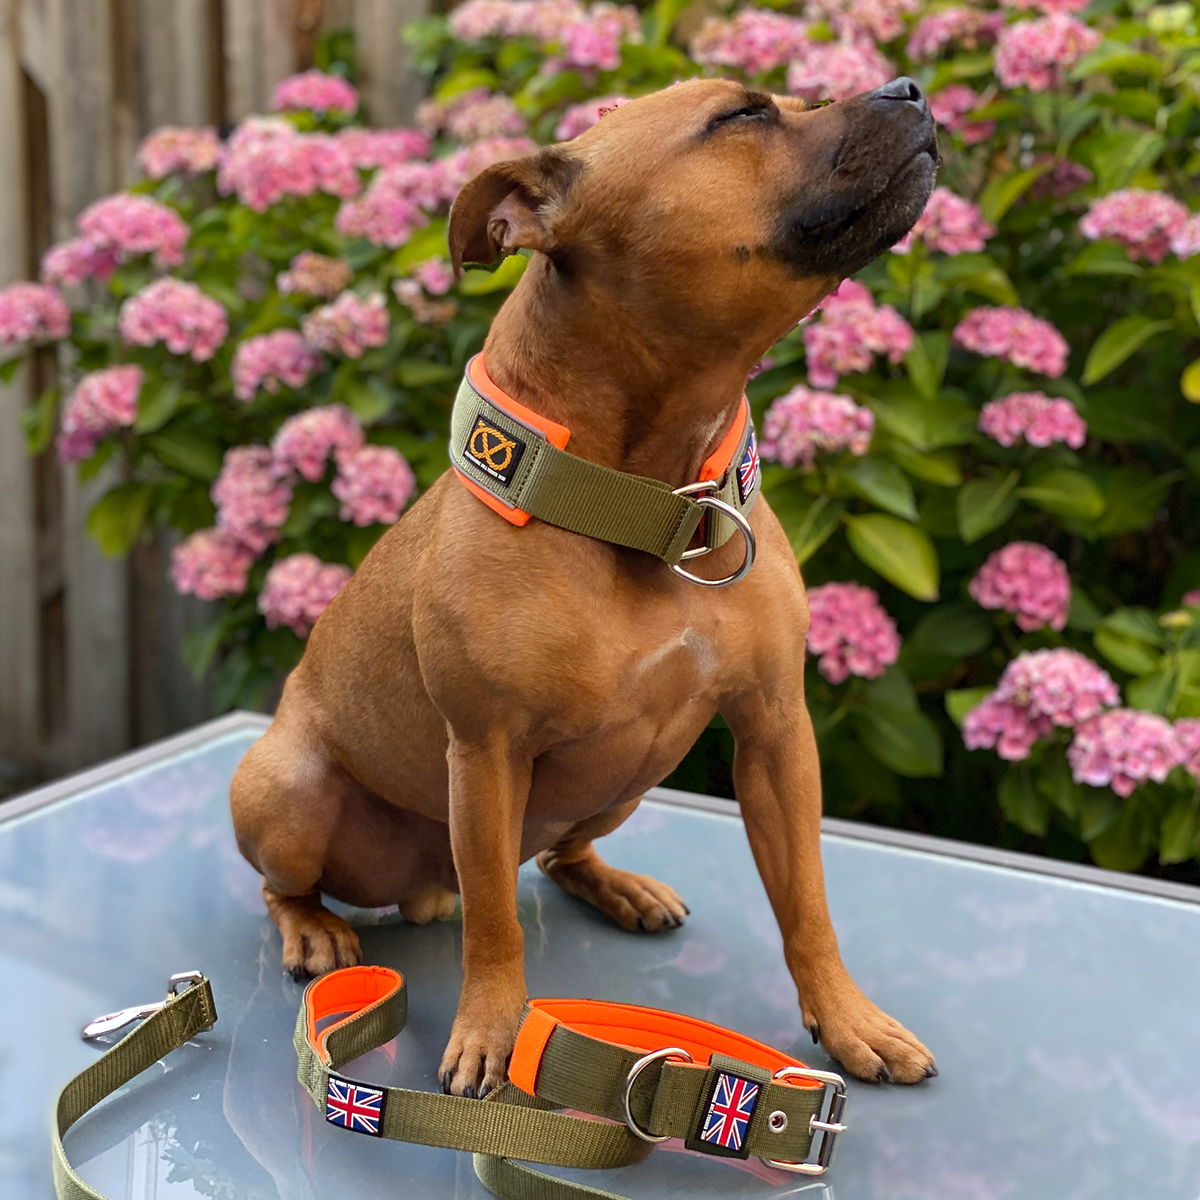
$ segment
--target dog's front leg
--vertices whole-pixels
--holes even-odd
[[[447,755],[449,767],[449,817],[452,852],[462,900],[464,978],[458,1009],[439,1074],[445,1091],[464,1096],[482,1096],[503,1082],[521,1020],[526,994],[523,965],[523,932],[518,919],[516,892],[524,814],[532,775],[532,762],[516,752],[506,735],[489,735],[468,741],[451,733]]]
[[[736,740],[734,783],[752,851],[783,936],[786,960],[797,987],[806,1028],[852,1073],[865,1080],[916,1082],[937,1072],[931,1052],[909,1032],[865,997],[844,968],[827,907],[820,848],[821,784],[816,744],[801,685],[788,684],[784,695],[745,694],[721,707]]]

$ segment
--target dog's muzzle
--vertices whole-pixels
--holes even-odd
[[[329,1124],[365,1135],[471,1152],[480,1181],[503,1200],[523,1200],[532,1195],[560,1200],[595,1200],[596,1191],[531,1169],[516,1160],[570,1168],[609,1169],[644,1160],[658,1142],[677,1137],[692,1151],[743,1160],[754,1154],[772,1167],[806,1175],[822,1175],[829,1167],[838,1135],[844,1132],[845,1082],[835,1074],[810,1069],[798,1060],[751,1038],[694,1018],[636,1006],[588,1000],[530,1000],[510,1059],[510,1080],[482,1100],[369,1084],[337,1074],[344,1064],[397,1037],[407,1021],[407,985],[399,972],[379,966],[358,966],[330,972],[308,984],[294,1034],[299,1080]],[[190,972],[163,1004],[147,1005],[142,1023],[66,1086],[58,1099],[53,1142],[55,1189],[60,1200],[98,1195],[81,1182],[66,1158],[62,1138],[73,1123],[126,1082],[215,1023],[217,1015],[209,980]],[[568,1115],[553,1109],[569,1109],[602,1119]]]

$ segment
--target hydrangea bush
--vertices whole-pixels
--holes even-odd
[[[1200,858],[1200,215],[1200,26],[1192,4],[1127,0],[1021,0],[961,5],[927,0],[804,0],[704,17],[681,0],[658,0],[644,11],[602,0],[470,0],[409,32],[433,91],[412,129],[364,129],[351,80],[318,70],[281,83],[270,116],[249,118],[222,140],[212,130],[160,129],[140,150],[145,182],[84,212],[76,236],[45,255],[40,280],[0,291],[0,340],[16,362],[29,348],[59,342],[65,387],[43,394],[26,422],[33,450],[50,445],[90,476],[109,463],[118,481],[92,512],[90,528],[105,549],[120,554],[155,525],[176,529],[175,586],[214,603],[214,621],[185,648],[196,671],[216,670],[221,704],[256,703],[298,656],[311,625],[379,536],[444,468],[448,411],[459,375],[526,259],[452,278],[446,263],[446,210],[462,183],[483,166],[580,133],[625,100],[696,74],[729,75],[815,103],[836,102],[906,72],[928,93],[945,157],[938,188],[912,234],[842,287],[772,349],[747,384],[765,457],[764,491],[786,528],[811,590],[809,690],[831,811],[1137,869]],[[728,786],[728,733],[717,721],[673,781],[720,791]]]

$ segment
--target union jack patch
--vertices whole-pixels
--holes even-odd
[[[698,1135],[690,1147],[704,1152],[740,1157],[747,1157],[746,1140],[749,1125],[761,1092],[760,1085],[730,1073],[718,1072],[699,1126]]]
[[[325,1115],[327,1122],[337,1126],[376,1137],[380,1136],[385,1097],[384,1090],[330,1075],[327,1082],[327,1093]]]
[[[752,427],[747,445],[738,469],[738,491],[741,504],[745,504],[758,481],[761,467],[756,435]]]

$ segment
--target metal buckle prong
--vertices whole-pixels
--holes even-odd
[[[127,1008],[103,1015],[87,1023],[81,1031],[81,1038],[86,1041],[96,1040],[129,1024],[147,1017],[160,1010],[174,997],[180,993],[181,985],[192,986],[201,982],[204,977],[200,971],[186,971],[172,975],[169,980],[167,996],[164,1000]]]
[[[622,1100],[625,1121],[630,1131],[643,1141],[654,1143],[667,1141],[670,1135],[654,1135],[643,1129],[633,1117],[631,1109],[631,1093],[633,1085],[643,1069],[655,1061],[662,1059],[677,1058],[690,1063],[694,1061],[691,1054],[685,1050],[677,1047],[668,1047],[650,1053],[636,1061],[630,1069],[623,1091]]]
[[[797,1163],[765,1158],[761,1160],[766,1164],[789,1172],[815,1176],[824,1174],[832,1162],[837,1136],[846,1131],[847,1126],[841,1122],[846,1103],[847,1091],[844,1079],[838,1074],[799,1067],[785,1067],[775,1073],[773,1079],[801,1078],[819,1081],[830,1094],[829,1106],[824,1118],[820,1116],[821,1107],[810,1119],[809,1128],[814,1135],[823,1134],[817,1149],[816,1161]],[[825,1091],[821,1101],[823,1108]]]

